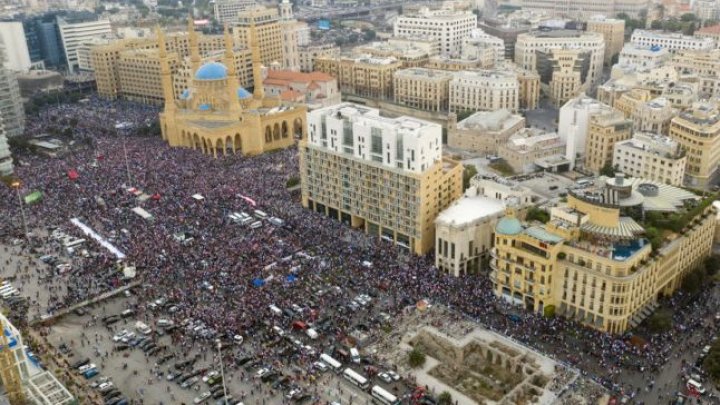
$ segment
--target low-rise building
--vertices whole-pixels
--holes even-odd
[[[565,153],[565,144],[557,133],[549,133],[536,128],[524,128],[510,136],[506,144],[501,144],[498,149],[498,156],[508,163],[516,173],[530,173],[536,170],[539,166],[539,161],[555,157],[562,157]]]
[[[639,106],[651,100],[652,96],[649,91],[641,89],[632,89],[625,92],[618,98],[615,101],[612,105],[615,109],[623,113],[627,118],[631,118]]]
[[[716,103],[705,103],[699,102],[689,109],[681,113],[672,119],[670,124],[669,135],[672,139],[680,144],[687,154],[687,163],[685,171],[686,183],[693,187],[708,187],[716,177],[720,160],[720,114]]]
[[[480,70],[478,71],[462,71],[453,73],[453,78],[450,83],[449,111],[453,112],[506,109],[515,112],[519,109],[519,92],[517,74],[513,72],[494,70]]]
[[[640,132],[634,134],[632,138],[615,143],[613,155],[613,168],[629,177],[639,177],[674,186],[682,186],[683,182],[687,157],[678,143],[667,136]]]
[[[716,97],[720,96],[720,49],[716,49],[711,51],[686,51],[678,52],[672,59],[670,63],[678,72],[681,76],[693,76],[698,83],[698,92],[700,97]]]
[[[632,135],[632,121],[624,116],[620,111],[612,111],[601,114],[595,115],[590,118],[590,122],[585,159],[585,168],[595,174],[599,174],[604,167],[611,164],[613,159],[614,145],[618,142],[630,139]]]
[[[422,68],[409,68],[396,71],[394,75],[394,100],[397,104],[426,111],[437,112],[444,112],[448,110],[449,100],[449,88],[450,82],[453,77],[452,73],[445,71]]]
[[[670,53],[674,54],[679,51],[688,50],[699,50],[710,51],[716,47],[715,41],[711,38],[701,38],[683,35],[682,33],[677,33],[636,29],[631,36],[630,42],[638,47],[647,48],[657,46],[668,49]]]
[[[505,202],[501,200],[470,194],[459,199],[440,213],[435,221],[435,265],[439,270],[457,277],[477,273],[481,270],[481,266],[492,246],[495,226],[498,220],[504,216],[505,208]]]
[[[339,57],[341,53],[341,49],[336,46],[328,44],[319,44],[317,45],[307,45],[298,47],[298,54],[300,66],[300,70],[303,72],[310,72],[315,71],[315,60],[320,57],[331,58]]]
[[[379,58],[368,56],[342,56],[338,57],[318,57],[315,61],[315,70],[329,74],[337,79],[341,92],[347,95],[386,100],[394,99],[393,78],[395,72],[401,68],[402,63],[393,57]]]
[[[667,135],[672,118],[677,115],[678,111],[674,109],[671,102],[667,98],[660,97],[640,104],[635,108],[631,115],[633,122],[634,131],[654,133]]]
[[[514,206],[528,206],[537,202],[538,196],[530,189],[513,180],[499,176],[488,176],[479,174],[470,179],[470,187],[475,190],[478,195],[507,202],[511,202],[515,204]]]
[[[341,101],[341,94],[338,87],[337,80],[333,77],[327,74],[319,72],[305,73],[289,71],[275,70],[269,70],[263,82],[265,94],[279,97],[283,101],[296,102],[306,104],[309,109],[314,109],[339,104]]]
[[[720,24],[710,25],[705,27],[699,28],[693,33],[693,36],[700,38],[710,38],[714,40],[716,44],[720,44]]]
[[[502,39],[490,35],[479,29],[474,29],[469,36],[463,39],[461,51],[461,58],[471,60],[480,60],[482,69],[492,69],[500,66],[505,58],[504,47],[504,43]]]
[[[646,47],[641,47],[632,43],[626,43],[619,54],[617,65],[622,67],[643,68],[656,68],[662,66],[670,60],[672,56],[668,50],[668,49],[657,45]]]
[[[525,118],[518,114],[513,114],[505,109],[493,111],[479,111],[458,122],[456,113],[450,113],[448,117],[448,128],[447,143],[450,147],[485,155],[497,155],[499,146],[505,144],[512,135],[525,127]]]
[[[386,41],[377,41],[361,45],[354,48],[353,52],[359,55],[370,55],[374,57],[383,58],[392,57],[401,62],[403,68],[416,67],[421,67],[426,65],[431,57],[438,55],[439,51],[435,39],[417,38],[391,38]]]

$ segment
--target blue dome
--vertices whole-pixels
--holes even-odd
[[[252,97],[252,94],[242,87],[241,87],[237,89],[237,97],[240,99],[244,99]]]
[[[518,234],[522,232],[523,228],[520,222],[517,218],[505,216],[497,223],[496,228],[496,233],[506,235],[514,235]]]
[[[227,78],[227,70],[226,66],[220,63],[216,62],[211,62],[203,65],[199,68],[195,74],[195,79],[200,80],[219,80]]]
[[[211,109],[211,105],[206,103],[198,106],[198,109],[202,111],[207,111]]]
[[[190,96],[190,90],[188,89],[186,89],[181,93],[180,98],[184,100],[188,99]]]

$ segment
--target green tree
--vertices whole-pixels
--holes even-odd
[[[704,268],[703,271],[699,271],[695,270],[686,275],[682,282],[682,289],[687,292],[693,294],[699,292],[702,287],[705,280]]]
[[[369,29],[364,31],[363,37],[365,41],[373,41],[376,37],[376,31],[372,30],[373,29]]]
[[[692,22],[697,20],[697,17],[692,13],[684,13],[680,18],[681,21],[686,22]]]
[[[705,259],[704,264],[705,271],[708,276],[714,276],[720,269],[720,256],[716,255],[711,255]]]
[[[425,354],[417,348],[413,348],[408,354],[408,364],[413,368],[418,368],[423,366],[426,360]]]
[[[548,305],[544,307],[543,312],[544,317],[549,318],[553,318],[555,315],[555,306],[553,305]]]
[[[478,173],[477,170],[476,166],[472,164],[468,164],[470,165],[464,165],[463,178],[463,190],[467,189],[470,185],[470,180]]]
[[[600,170],[600,175],[606,176],[609,177],[614,177],[615,175],[615,171],[616,169],[612,166],[611,162],[606,162],[606,163]]]
[[[459,122],[467,118],[475,112],[476,111],[470,110],[464,110],[456,113],[457,117],[457,121]]]
[[[661,309],[652,314],[648,319],[648,326],[651,331],[656,333],[668,331],[672,326],[672,312],[666,309]]]
[[[535,207],[531,207],[528,211],[526,217],[526,221],[532,221],[536,220],[543,223],[547,223],[550,218],[549,214],[545,210]]]
[[[658,20],[655,20],[651,22],[651,29],[658,30],[663,28],[663,26],[662,22]]]
[[[437,405],[452,405],[453,401],[452,395],[447,391],[443,391],[438,397]]]

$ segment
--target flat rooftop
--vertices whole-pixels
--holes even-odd
[[[436,223],[456,226],[468,224],[479,219],[490,217],[498,216],[503,214],[505,210],[505,204],[503,201],[481,196],[474,196],[472,197],[464,197],[459,199],[449,207],[440,213],[436,219]]]

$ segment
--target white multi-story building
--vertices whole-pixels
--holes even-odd
[[[256,6],[256,0],[215,0],[214,5],[214,11],[215,19],[220,23],[236,23],[239,21],[238,16],[239,13],[254,7]]]
[[[568,1],[550,0],[520,0],[519,5],[525,10],[542,11],[551,16],[575,18],[583,19],[598,14],[603,15],[614,16],[620,13],[625,13],[634,18],[639,18],[642,11],[647,11],[649,7],[649,0],[615,0],[605,1],[583,0]]]
[[[100,19],[92,21],[82,20],[84,21],[68,21],[58,15],[57,22],[59,31],[68,66],[69,72],[75,72],[78,68],[78,58],[77,49],[83,42],[93,38],[106,37],[112,35],[110,21],[106,19]]]
[[[394,36],[405,37],[417,36],[434,38],[439,46],[440,54],[444,56],[458,57],[461,52],[463,39],[470,36],[473,29],[477,28],[477,16],[471,12],[467,11],[441,10],[430,10],[423,7],[416,16],[399,16],[394,23]]]
[[[677,142],[666,136],[648,133],[639,132],[634,134],[633,138],[615,143],[613,157],[613,166],[615,170],[623,173],[628,176],[643,178],[675,186],[681,186],[683,182],[687,158]]]
[[[637,69],[646,68],[650,69],[660,67],[670,60],[671,55],[667,48],[659,46],[641,47],[631,43],[626,43],[619,55],[617,65],[625,67],[632,67]]]
[[[8,145],[4,127],[2,124],[2,120],[0,117],[0,175],[7,176],[13,173],[13,162],[11,152]]]
[[[450,82],[449,111],[454,112],[506,109],[517,113],[519,106],[519,84],[516,72],[501,70],[479,70],[477,71],[461,71],[453,73],[453,78]]]
[[[6,56],[5,61],[5,67],[13,71],[24,72],[29,70],[32,64],[30,59],[29,52],[22,24],[21,22],[0,22],[0,40],[4,44]]]
[[[480,29],[476,29],[471,32],[470,36],[463,39],[461,50],[461,59],[474,60],[480,60],[487,61],[481,65],[488,68],[500,66],[504,59],[505,45],[503,40],[488,34]]]
[[[566,144],[565,158],[570,161],[570,169],[574,168],[577,159],[582,160],[585,154],[587,136],[589,131],[590,119],[593,115],[612,112],[613,108],[584,94],[570,100],[560,108],[559,115],[558,132],[561,138]]]
[[[671,33],[659,31],[641,30],[636,29],[631,36],[631,43],[636,46],[642,48],[649,48],[656,46],[666,48],[673,54],[679,51],[688,50],[700,50],[709,51],[715,48],[716,44],[712,38],[702,37],[687,36],[680,33]]]
[[[6,56],[4,48],[4,43],[0,40],[0,118],[4,127],[4,132],[7,137],[22,135],[25,127],[25,114],[19,86],[16,74],[9,69],[4,67]]]
[[[693,11],[697,18],[704,21],[713,20],[717,20],[720,16],[720,4],[713,0],[695,0],[692,4]]]
[[[515,63],[525,69],[538,72],[538,54],[546,54],[555,49],[577,49],[589,53],[585,59],[589,60],[586,73],[583,69],[582,83],[584,87],[590,90],[596,86],[602,78],[602,72],[604,59],[605,45],[603,33],[569,30],[538,30],[519,34],[515,46]],[[549,81],[541,75],[541,81]]]

